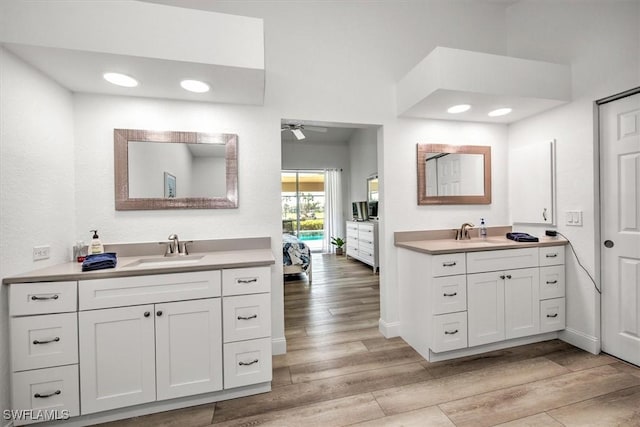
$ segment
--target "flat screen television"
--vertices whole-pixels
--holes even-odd
[[[352,202],[353,220],[358,221],[366,221],[369,219],[368,208],[368,201],[359,201],[357,202]]]

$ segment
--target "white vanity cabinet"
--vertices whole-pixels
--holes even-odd
[[[221,271],[200,272],[105,279],[81,282],[80,307],[115,305],[119,307],[80,311],[79,317],[80,370],[82,415],[148,402],[222,390]],[[179,293],[180,298],[206,298],[169,302],[164,300],[175,298],[174,293]],[[125,300],[148,304],[120,307]]]
[[[431,255],[403,248],[398,249],[398,262],[400,297],[400,335],[427,360],[440,360],[481,352],[481,346],[489,345],[564,329],[564,246],[546,246]]]
[[[371,221],[357,222],[359,221],[346,221],[346,253],[347,257],[351,257],[371,266],[375,274],[379,267],[378,245],[378,226],[377,222]]]
[[[16,426],[36,422],[38,413],[48,417],[76,416],[80,414],[78,377],[77,281],[65,282],[10,284],[9,291],[12,387],[12,410],[33,410],[34,419],[23,418],[13,421]]]
[[[223,288],[224,388],[238,387],[261,382],[271,381],[272,375],[271,340],[270,341],[271,322],[270,309],[271,305],[270,284],[270,269],[266,267],[226,270],[223,271]]]

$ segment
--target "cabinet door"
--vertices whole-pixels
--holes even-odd
[[[475,346],[500,341],[505,339],[504,295],[504,280],[500,277],[502,273],[498,272],[491,272],[489,273],[483,273],[471,274],[467,276],[468,316],[468,342],[469,346]]]
[[[156,397],[155,388],[155,357],[153,305],[145,305],[79,312],[79,330],[81,405],[82,415],[154,401]]]
[[[162,400],[215,391],[222,389],[222,367],[221,304],[219,298],[158,304],[155,305],[156,327],[157,400]]]
[[[505,277],[505,310],[506,338],[509,339],[531,335],[539,333],[540,329],[539,300],[539,268],[527,268],[529,269],[510,270],[503,273]]]

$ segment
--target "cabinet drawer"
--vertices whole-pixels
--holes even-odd
[[[565,262],[564,256],[565,252],[565,246],[552,246],[548,247],[539,247],[539,265],[542,266],[559,265],[563,265]]]
[[[433,279],[433,292],[432,297],[434,314],[441,314],[465,311],[467,308],[466,275],[457,275],[455,276],[446,276]]]
[[[272,377],[271,338],[265,338],[263,339],[224,344],[224,388],[227,389],[253,384],[271,381]]]
[[[346,225],[347,233],[351,232],[355,232],[357,235],[358,228],[358,224],[351,222],[347,222]]]
[[[253,268],[244,268],[223,270],[222,275],[223,291],[223,295],[237,295],[270,292],[271,288],[271,272],[270,267],[255,267]]]
[[[13,373],[12,396],[12,410],[34,410],[34,417],[38,411],[57,411],[58,416],[63,417],[67,410],[69,416],[80,416],[79,405],[79,388],[78,365],[71,365],[61,367],[42,369]],[[15,422],[15,426],[29,424],[36,421],[23,419]]]
[[[77,310],[77,282],[73,281],[67,282],[29,283],[15,284],[11,284],[9,290],[9,310],[11,316],[70,312]]]
[[[270,316],[271,298],[271,294],[261,294],[225,297],[223,299],[223,339],[225,343],[267,337],[271,335],[271,320]]]
[[[511,249],[474,252],[467,253],[467,273],[472,273],[496,271],[507,269],[514,269],[534,267],[538,267],[538,247],[533,248]]]
[[[346,254],[350,256],[358,256],[358,247],[348,243],[347,244]]]
[[[364,224],[360,224],[358,232],[358,238],[361,242],[362,240],[367,241],[373,243],[374,239],[374,226],[372,225]]]
[[[85,310],[175,301],[216,297],[221,295],[221,271],[204,271],[198,272],[127,277],[79,281],[79,304],[80,310]]]
[[[541,318],[540,322],[541,326],[541,333],[555,331],[564,329],[566,321],[565,318],[565,298],[555,298],[557,299],[552,299],[540,301],[540,312]]]
[[[465,253],[455,253],[453,254],[434,255],[432,258],[432,268],[434,277],[443,276],[463,274],[466,272],[465,261]]]
[[[442,352],[465,348],[467,347],[467,312],[460,312],[433,316],[433,336],[431,350],[435,352]]]
[[[78,340],[77,317],[76,313],[58,314],[11,318],[11,346],[12,368],[13,372],[78,363]]]
[[[564,297],[565,295],[565,269],[564,265],[541,267],[540,270],[540,298],[541,300]]]

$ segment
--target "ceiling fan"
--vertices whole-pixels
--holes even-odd
[[[319,132],[323,133],[327,132],[327,128],[322,127],[310,126],[306,126],[302,124],[299,123],[295,124],[283,124],[281,127],[281,132],[286,131],[291,131],[298,141],[306,138],[303,132],[303,130],[315,132]]]

